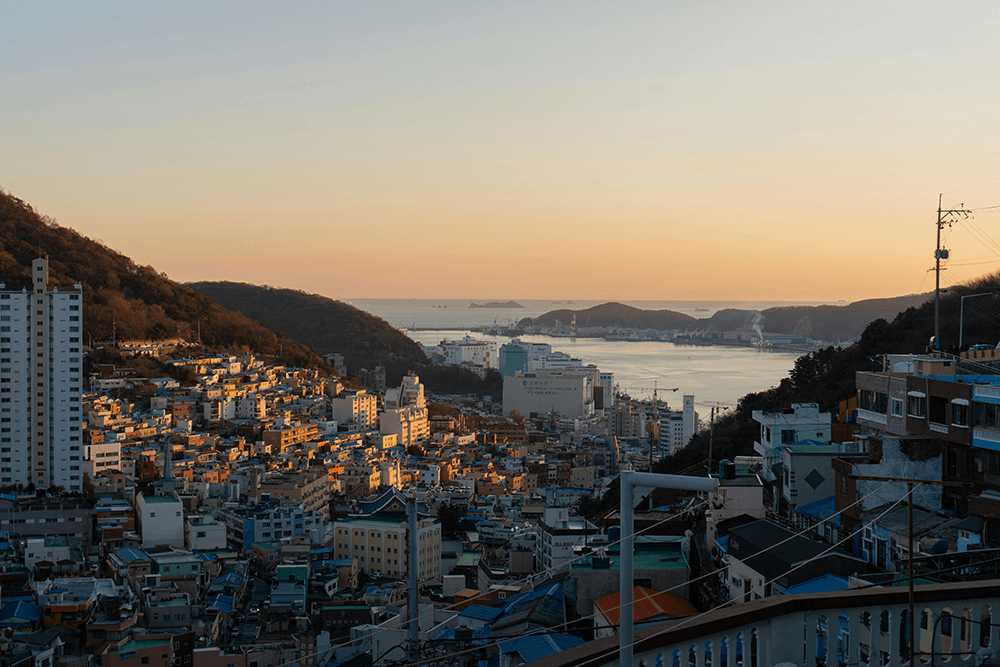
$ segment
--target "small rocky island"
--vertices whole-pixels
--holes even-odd
[[[483,304],[471,303],[469,308],[492,309],[505,309],[524,308],[524,306],[514,301],[508,301],[504,302],[488,302]]]

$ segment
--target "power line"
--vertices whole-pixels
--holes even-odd
[[[506,637],[483,645],[431,658],[415,663],[408,663],[410,667],[424,665],[493,647],[514,638]],[[519,636],[523,637],[538,634],[550,634],[553,629],[563,627],[597,617],[595,613],[581,618],[542,630],[532,631]],[[728,569],[725,567],[720,567],[681,584],[667,589],[663,592],[670,592],[709,577],[715,576]],[[790,541],[814,529],[817,526],[810,526],[759,552],[762,554],[778,548]],[[846,510],[860,503],[879,492],[893,482],[886,482],[845,508]],[[821,554],[789,570],[791,572],[828,553],[854,535],[849,536],[837,542]],[[815,525],[821,525],[840,515],[840,512],[836,512]],[[710,612],[702,612],[690,617],[685,617],[685,621],[694,620]],[[894,505],[878,516],[875,520],[883,516],[903,499],[899,499]],[[622,610],[625,605],[606,609],[606,611]],[[710,611],[735,603],[734,599]],[[776,578],[766,583],[772,583],[779,578]],[[679,627],[675,623],[671,628]]]
[[[278,663],[275,667],[284,667],[298,663],[302,660],[342,648],[384,632],[399,630],[395,628],[381,628],[364,637],[345,641],[322,650]],[[412,667],[424,665],[492,647],[514,638],[506,637],[493,642],[461,651],[455,652],[413,663],[407,663]],[[830,521],[841,514],[843,510],[832,514],[816,524],[808,527],[758,553],[765,553],[781,546],[795,538],[801,536],[817,527]],[[519,636],[523,637],[538,634],[551,634],[552,630],[572,625],[596,617],[596,613],[554,626],[529,632]],[[662,592],[670,592],[709,577],[717,575],[728,568],[721,567],[690,580],[667,589]],[[638,535],[684,515],[688,509],[654,523],[647,527],[633,533],[633,535]],[[893,482],[886,482],[844,508],[844,510],[852,508],[879,492]],[[563,568],[565,563],[559,566],[547,569],[541,573],[536,573],[523,578],[523,582]],[[437,614],[441,610],[435,610],[430,613],[418,616],[418,620]],[[590,556],[587,554],[571,559],[569,563]],[[610,546],[621,544],[622,539],[605,545]],[[622,604],[617,607],[610,608],[606,611],[618,610],[622,609]],[[475,600],[489,594],[484,593],[469,600]],[[703,612],[689,618],[693,619],[709,612]],[[706,505],[708,501],[704,501],[694,507],[698,507]],[[848,538],[837,542],[831,549],[837,546]],[[792,570],[796,569],[809,562],[809,560]],[[897,504],[903,500],[901,499],[894,504]]]
[[[668,628],[653,634],[640,640],[632,641],[633,647],[641,641],[646,641],[689,624],[704,615],[736,603],[736,600],[731,600],[707,612],[703,612],[697,615],[681,619]],[[819,554],[797,565],[786,572],[764,583],[764,587],[779,580],[783,577],[827,554],[844,542],[855,537],[853,533],[841,539]],[[896,501],[876,517],[873,522],[878,521],[910,495],[909,493]],[[917,488],[923,484],[917,484]]]

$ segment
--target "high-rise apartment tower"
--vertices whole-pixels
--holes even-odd
[[[82,491],[81,452],[82,332],[82,287],[79,283],[70,288],[50,286],[48,280],[48,261],[40,258],[32,263],[31,286],[11,289],[0,282],[0,486],[33,484],[36,488],[60,486],[67,491]]]

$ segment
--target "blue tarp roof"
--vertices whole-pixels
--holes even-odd
[[[556,634],[548,634],[530,635],[506,641],[500,641],[499,646],[502,653],[518,653],[525,662],[530,662],[546,658],[552,655],[584,643],[583,639],[574,635],[558,633]]]
[[[724,553],[728,553],[728,549],[729,535],[717,538],[714,540],[714,544]]]
[[[840,526],[840,514],[836,511],[835,504],[835,499],[832,495],[828,497],[814,502],[796,509],[795,513],[821,520],[828,519],[827,523],[831,525]]]
[[[807,593],[810,594],[841,591],[849,589],[849,582],[847,578],[842,576],[827,573],[783,590],[780,594],[787,595]]]

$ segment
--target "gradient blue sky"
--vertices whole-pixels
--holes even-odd
[[[338,297],[836,300],[898,295],[929,289],[938,192],[949,207],[999,205],[1000,7],[994,2],[925,2],[333,3],[3,3],[0,31],[0,186],[61,222],[179,280],[235,280],[298,288]],[[947,236],[953,259],[944,282],[959,282],[996,269],[999,251],[960,224]],[[983,211],[974,220],[986,236],[1000,239],[1000,213]]]

